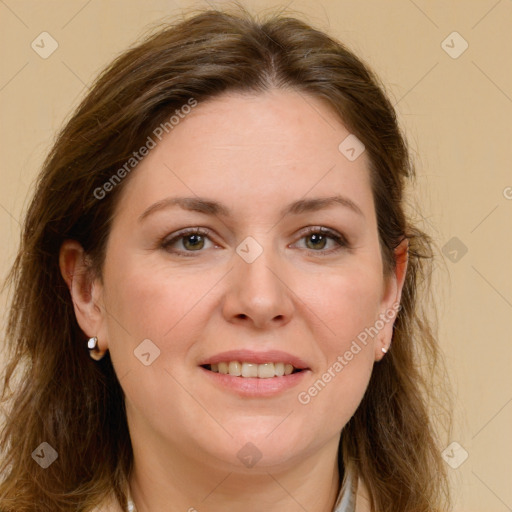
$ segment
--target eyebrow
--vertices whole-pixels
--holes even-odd
[[[230,210],[224,205],[219,202],[195,196],[197,197],[174,197],[166,198],[155,203],[148,207],[139,217],[139,223],[157,211],[175,206],[178,206],[185,210],[198,212],[208,215],[215,216],[219,215],[227,217],[231,216]],[[292,214],[297,215],[306,212],[312,212],[338,205],[342,206],[349,209],[360,216],[365,217],[359,206],[350,199],[340,195],[326,197],[320,198],[300,199],[288,205],[280,212],[282,217]]]

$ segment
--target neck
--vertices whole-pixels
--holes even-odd
[[[137,512],[172,511],[184,511],[195,512],[207,508],[209,512],[242,509],[246,512],[259,512],[264,509],[268,512],[287,510],[307,510],[311,512],[332,512],[338,494],[340,479],[337,460],[337,438],[332,443],[298,460],[277,466],[258,467],[258,464],[249,469],[228,466],[221,462],[208,461],[207,457],[197,459],[176,449],[152,449],[146,445],[142,446],[134,445],[134,465],[130,481],[130,490]]]

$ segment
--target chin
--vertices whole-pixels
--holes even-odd
[[[273,421],[270,428],[238,430],[232,439],[226,440],[214,450],[213,456],[240,470],[245,467],[255,472],[255,469],[270,468],[274,470],[280,467],[284,468],[294,460],[307,452],[307,440],[296,432],[285,429],[279,432],[279,421]]]

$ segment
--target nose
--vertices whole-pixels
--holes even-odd
[[[234,255],[234,267],[228,275],[227,286],[223,306],[223,313],[227,321],[234,323],[245,323],[259,329],[265,329],[284,325],[290,321],[293,313],[293,293],[287,284],[287,274],[284,263],[279,260],[279,256],[274,253],[271,248],[265,248],[255,260],[246,259],[238,253]]]

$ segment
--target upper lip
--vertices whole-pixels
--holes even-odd
[[[271,362],[276,363],[292,364],[296,369],[310,369],[307,363],[298,357],[280,350],[260,351],[245,350],[232,350],[216,354],[203,360],[198,364],[201,366],[206,365],[217,364],[221,362],[228,362],[235,361],[259,364],[267,363]]]

